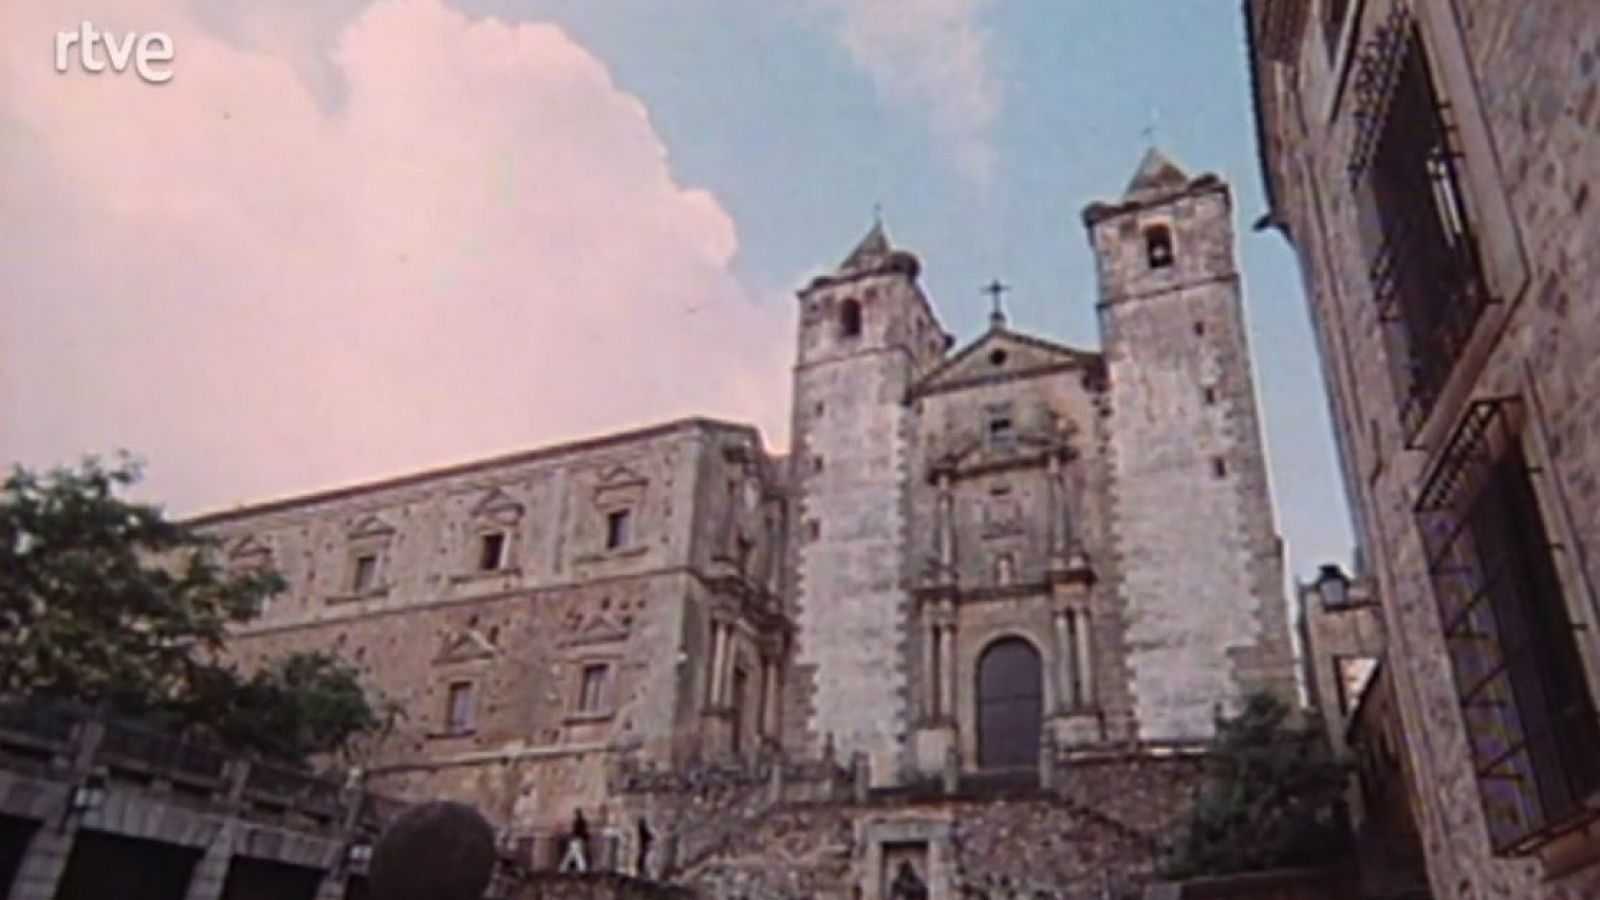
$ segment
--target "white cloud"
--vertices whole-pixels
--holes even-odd
[[[468,20],[433,0],[382,0],[349,21],[332,51],[344,97],[331,106],[310,90],[299,59],[221,39],[175,0],[74,0],[70,11],[42,2],[13,3],[0,12],[0,281],[0,458],[41,465],[123,445],[150,459],[151,492],[186,510],[340,483],[693,413],[755,421],[780,441],[786,406],[790,303],[754,303],[728,271],[738,245],[734,224],[713,195],[677,184],[643,105],[614,86],[605,65],[555,26]],[[107,27],[167,30],[176,44],[175,79],[156,88],[128,76],[53,71],[50,35],[85,18]]]
[[[838,21],[839,37],[858,66],[865,70],[890,102],[925,112],[935,133],[946,142],[962,170],[982,183],[989,180],[995,160],[989,133],[1002,105],[1002,94],[989,60],[989,38],[981,20],[993,0],[808,0],[813,6],[829,11]]]

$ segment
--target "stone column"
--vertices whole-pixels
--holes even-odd
[[[1076,622],[1078,680],[1081,706],[1091,709],[1095,704],[1095,688],[1093,668],[1093,654],[1091,634],[1091,616],[1087,610],[1080,610]]]
[[[1076,651],[1073,633],[1072,613],[1068,610],[1056,610],[1054,614],[1055,650],[1055,664],[1052,668],[1056,689],[1056,712],[1067,712],[1077,707],[1078,703],[1075,674],[1075,657]]]
[[[953,513],[953,499],[950,489],[950,479],[948,474],[941,474],[938,479],[939,491],[936,510],[936,542],[940,568],[940,580],[948,584],[953,578],[955,566],[955,547]]]
[[[925,718],[930,721],[936,721],[940,714],[940,678],[938,625],[933,621],[926,621],[924,625],[923,655],[924,665],[923,706]],[[932,620],[931,607],[925,604],[923,614],[925,619]]]
[[[721,660],[717,678],[719,705],[727,706],[735,699],[730,697],[731,677],[733,654],[733,635],[734,627],[732,622],[724,622],[722,626],[723,635]]]
[[[727,637],[725,624],[720,621],[712,620],[712,646],[709,675],[708,704],[714,708],[720,706],[722,699],[722,683],[723,659],[727,652]]]
[[[1048,554],[1052,562],[1064,561],[1066,557],[1066,535],[1063,534],[1064,518],[1060,511],[1064,507],[1065,498],[1061,483],[1060,458],[1053,452],[1048,458],[1047,499],[1048,520],[1047,537]]]
[[[776,716],[779,699],[777,665],[771,657],[763,659],[763,696],[760,726],[762,735],[766,737],[774,737],[777,731]]]
[[[951,623],[940,628],[938,658],[941,663],[940,672],[943,695],[940,706],[942,715],[952,721],[956,719],[956,709],[955,692],[956,688],[955,637],[955,626]]]

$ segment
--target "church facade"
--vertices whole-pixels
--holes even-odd
[[[203,517],[231,566],[274,566],[290,587],[230,641],[245,664],[291,650],[336,649],[406,715],[365,754],[368,783],[415,796],[447,796],[477,803],[501,828],[509,849],[549,865],[576,810],[592,822],[597,863],[636,868],[640,821],[657,836],[648,874],[696,885],[712,897],[891,897],[923,885],[931,896],[1130,896],[1149,875],[1165,831],[1182,810],[1215,720],[1254,690],[1294,695],[1280,544],[1273,523],[1236,263],[1230,189],[1215,176],[1192,177],[1152,149],[1122,198],[1083,211],[1098,266],[1101,348],[1084,350],[1013,330],[997,306],[986,333],[958,349],[918,281],[920,262],[875,226],[838,268],[801,289],[788,453],[771,454],[751,426],[694,419]]]

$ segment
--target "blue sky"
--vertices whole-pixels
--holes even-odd
[[[695,411],[755,420],[782,441],[793,288],[849,251],[881,204],[892,239],[923,258],[924,282],[948,328],[964,341],[981,330],[987,309],[978,287],[996,277],[1008,282],[1012,326],[1082,346],[1095,346],[1093,267],[1078,213],[1089,201],[1119,196],[1147,146],[1147,132],[1190,172],[1214,171],[1233,183],[1250,321],[1280,522],[1297,575],[1349,552],[1349,531],[1299,276],[1282,238],[1249,230],[1262,212],[1240,9],[1223,0],[259,0],[22,0],[0,15],[9,78],[0,79],[0,184],[14,204],[0,222],[0,277],[16,291],[1,324],[0,457],[40,465],[123,445],[149,460],[150,490],[186,512],[349,482]],[[170,30],[177,46],[176,79],[161,88],[45,71],[50,32],[88,18],[104,25]]]
[[[784,4],[704,0],[636,6],[620,15],[614,3],[462,1],[476,13],[554,18],[608,61],[621,87],[645,100],[683,181],[712,188],[737,221],[743,243],[735,265],[742,278],[780,290],[794,287],[799,273],[836,261],[870,222],[873,203],[882,203],[892,238],[922,256],[927,286],[948,328],[965,340],[983,328],[987,307],[978,287],[997,276],[1015,287],[1007,301],[1013,325],[1081,345],[1096,345],[1093,264],[1078,215],[1088,201],[1120,194],[1155,130],[1156,141],[1191,172],[1216,171],[1233,184],[1259,390],[1264,402],[1279,515],[1297,573],[1307,576],[1321,560],[1347,558],[1351,539],[1332,447],[1320,371],[1293,258],[1281,237],[1249,228],[1265,210],[1256,160],[1242,15],[1234,3],[1193,0],[1007,0],[981,18],[1003,100],[991,136],[996,165],[985,183],[966,175],[937,142],[920,110],[888,101],[829,33]]]

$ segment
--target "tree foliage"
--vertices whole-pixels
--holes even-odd
[[[228,571],[216,564],[216,542],[182,523],[168,521],[159,507],[130,501],[121,495],[139,480],[139,466],[124,456],[109,466],[91,458],[77,468],[57,468],[44,476],[16,467],[0,486],[0,695],[69,700],[93,705],[114,714],[134,716],[280,760],[300,762],[314,755],[337,751],[359,736],[382,728],[389,710],[369,702],[351,669],[326,654],[300,654],[276,661],[247,677],[223,660],[221,652],[230,626],[248,620],[284,585],[277,573],[262,570]]]
[[[1342,799],[1348,783],[1348,767],[1334,760],[1321,735],[1288,726],[1288,706],[1270,694],[1251,695],[1239,716],[1220,721],[1209,752],[1205,777],[1176,844],[1163,864],[1163,875],[1175,879],[1332,864],[1346,857],[1350,846],[1349,832]]]
[[[387,729],[398,711],[390,704],[370,702],[359,682],[357,670],[326,652],[293,653],[263,666],[245,679],[228,670],[216,670],[191,700],[192,718],[228,746],[248,748],[263,757],[294,761],[346,748],[357,738]]]

